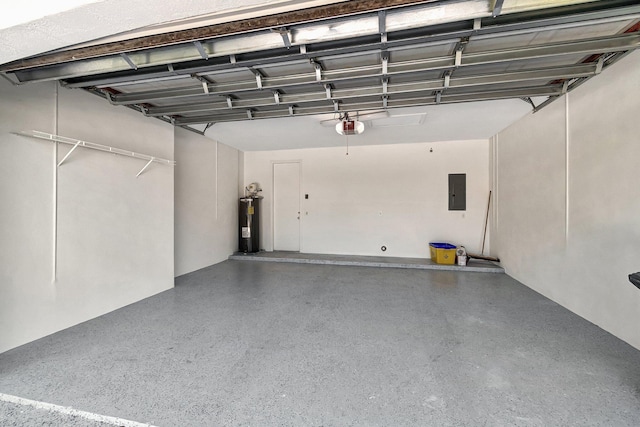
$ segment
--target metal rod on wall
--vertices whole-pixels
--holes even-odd
[[[138,173],[136,176],[136,178],[140,176],[149,166],[153,161],[155,159],[153,158],[149,160],[145,165]]]
[[[14,132],[14,134],[24,136],[47,140],[52,142],[68,144],[74,146],[57,165],[59,167],[70,155],[77,147],[81,147],[120,155],[148,161],[148,164],[135,176],[139,176],[152,163],[157,163],[169,166],[175,166],[176,162],[172,160],[165,159],[118,148],[61,136],[44,132],[32,130],[33,131]]]
[[[53,188],[52,207],[53,213],[52,252],[52,283],[57,282],[57,268],[58,246],[58,167],[58,153],[59,145],[57,141],[54,141],[53,172]],[[58,129],[59,90],[58,85],[55,85],[54,120],[54,131],[57,135]]]

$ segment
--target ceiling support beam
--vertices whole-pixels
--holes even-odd
[[[132,70],[137,70],[138,68],[136,65],[126,53],[121,53],[120,56],[127,64]]]
[[[387,12],[386,14],[386,10],[382,10],[378,12],[378,29],[380,36],[380,40],[382,44],[386,44],[387,40],[386,18]]]
[[[500,62],[511,62],[529,60],[548,57],[583,54],[587,55],[597,52],[611,52],[632,50],[640,46],[640,34],[627,34],[611,38],[554,44],[541,46],[532,46],[516,49],[508,49],[500,51],[477,52],[466,54],[463,61],[461,56],[459,67],[470,67],[490,64]],[[316,73],[260,79],[261,88],[271,89],[292,87],[314,83],[321,83],[326,84],[357,79],[370,78],[380,78],[387,75],[398,76],[437,70],[447,71],[456,68],[456,62],[450,57],[437,57],[418,60],[392,63],[387,66],[387,73],[384,73],[384,59],[382,72],[378,66],[348,68],[324,72],[318,71],[318,63],[316,63]],[[187,88],[114,95],[113,102],[117,104],[134,104],[166,98],[195,96],[203,94],[200,90]],[[234,92],[243,92],[255,90],[257,85],[248,81],[211,85],[210,94],[224,94]],[[322,80],[317,80],[319,73]]]
[[[449,71],[445,72],[444,79],[443,88],[445,89],[450,87],[451,76],[452,74],[450,69]]]
[[[254,76],[255,74],[256,84],[257,88],[261,90],[263,88],[263,84],[262,81],[263,77],[261,72],[257,70],[253,70]]]
[[[519,98],[523,101],[532,106],[533,111],[534,110],[536,109],[536,105],[535,104],[531,98],[532,97],[522,97],[524,98]]]
[[[499,16],[501,13],[504,1],[505,0],[494,0],[493,3],[492,15],[494,18]]]
[[[408,36],[394,39],[386,43],[381,42],[364,44],[358,42],[356,45],[330,49],[307,46],[306,52],[312,52],[317,57],[324,55],[334,55],[346,52],[360,52],[390,49],[424,43],[436,43],[444,40],[459,39],[471,36],[475,38],[492,37],[519,32],[568,28],[627,19],[631,16],[640,16],[640,5],[580,13],[568,16],[535,19],[529,18],[520,22],[508,24],[498,23],[475,28],[479,25],[475,19],[472,27],[462,30],[437,32],[419,37]],[[299,53],[295,50],[288,50],[285,56],[282,52],[272,53],[258,44],[256,52],[262,53],[256,58],[241,60],[239,56],[234,64],[234,55],[222,51],[219,58],[211,58],[204,64],[200,55],[190,55],[186,49],[194,50],[192,46],[183,49],[178,46],[157,50],[153,57],[149,57],[147,53],[134,51],[128,53],[140,70],[154,66],[161,62],[173,64],[175,72],[186,73],[212,71],[226,69],[240,65],[245,66],[258,66],[266,62],[281,62],[308,58],[306,53]],[[104,78],[86,79],[84,76],[127,70],[131,68],[120,61],[114,61],[112,56],[101,56],[81,61],[53,64],[49,67],[28,69],[13,67],[10,63],[0,67],[0,72],[15,72],[17,78],[20,82],[59,79],[68,79],[83,76],[83,81],[76,87],[89,87],[94,80],[104,80]],[[163,73],[154,69],[151,73],[158,77],[165,77],[173,74],[167,71]],[[131,79],[146,79],[145,73],[140,72],[126,78]]]
[[[147,49],[157,47],[172,46],[177,44],[209,39],[230,35],[234,35],[302,23],[360,14],[368,12],[411,5],[438,2],[435,0],[353,0],[344,2],[261,17],[229,22],[198,28],[181,30],[163,34],[141,37],[123,41],[109,43],[42,55],[32,58],[15,61],[1,71],[10,71],[27,68],[43,66],[72,61]]]
[[[382,87],[372,86],[350,89],[332,89],[328,84],[324,92],[320,91],[295,94],[278,94],[279,104],[292,105],[300,105],[320,103],[330,100],[342,101],[347,100],[404,95],[421,96],[427,96],[435,91],[454,90],[454,94],[482,91],[488,97],[491,93],[490,86],[497,84],[521,83],[530,87],[536,87],[551,81],[560,80],[559,76],[564,76],[565,80],[595,76],[596,64],[592,63],[569,67],[531,71],[522,71],[488,75],[461,77],[449,77],[448,82],[439,79],[426,81],[394,84],[383,81]],[[188,114],[198,114],[206,112],[227,111],[231,109],[238,109],[243,110],[248,108],[257,109],[273,105],[273,98],[261,96],[256,98],[236,100],[232,105],[227,98],[227,102],[211,100],[187,105],[183,104],[147,108],[147,116],[176,116]]]
[[[80,87],[107,97],[112,104],[122,105],[177,126],[327,113],[342,114],[348,111],[369,110],[506,99],[521,99],[537,110],[547,104],[531,101],[545,96],[551,102],[600,72],[618,58],[640,47],[640,28],[632,24],[640,18],[640,3],[629,0],[600,1],[564,0],[562,4],[577,3],[570,7],[557,7],[557,3],[545,0],[545,6],[525,13],[512,13],[527,7],[508,2],[501,17],[504,0],[431,0],[412,2],[429,4],[395,9],[385,8],[392,0],[383,7],[337,19],[315,19],[290,25],[281,24],[256,31],[238,29],[239,33],[231,37],[206,38],[129,51],[69,62],[7,71],[20,82],[58,80],[68,87]],[[354,0],[340,3],[379,4],[383,0]],[[432,14],[442,7],[442,15]]]
[[[600,74],[602,71],[604,63],[604,57],[602,56],[598,59],[597,64],[595,74]]]
[[[466,102],[473,102],[500,99],[520,98],[528,96],[561,96],[561,85],[553,85],[536,88],[505,90],[489,94],[481,92],[462,94],[442,94],[440,100],[441,104],[448,104]],[[319,106],[297,107],[294,115],[341,114],[346,112],[379,110],[384,106],[385,100],[380,99],[375,101],[365,101],[353,103],[342,103],[334,102],[333,107],[329,105]],[[193,117],[180,117],[175,119],[175,125],[181,125],[198,124],[212,122],[225,122],[247,120],[247,115],[240,113],[228,113],[230,114],[209,115]],[[386,101],[386,108],[397,108],[436,105],[436,95],[426,97],[408,98],[394,100],[390,98]],[[287,109],[274,109],[266,111],[253,111],[251,120],[286,117],[290,116],[288,107]]]
[[[290,49],[292,45],[291,40],[291,32],[286,28],[284,27],[276,29],[272,29],[272,31],[278,33],[282,38],[284,45],[287,49]]]
[[[210,82],[205,78],[201,76],[196,75],[192,75],[192,79],[193,78],[197,80],[201,83],[203,92],[205,94],[210,94],[209,85]],[[113,104],[114,103],[113,99],[111,99],[111,103]]]
[[[200,41],[195,41],[194,44],[202,59],[207,60],[209,59],[209,56]]]
[[[618,61],[625,57],[631,53],[631,51],[626,51],[624,52],[619,52],[607,58],[604,62],[603,67],[607,67],[612,65]],[[576,88],[588,80],[588,78],[580,78],[582,79],[577,79],[570,84],[566,80],[566,90],[563,86],[563,94]],[[561,97],[560,95],[556,96],[553,96],[548,99],[540,104],[535,108],[534,113],[539,111]]]
[[[317,82],[321,82],[323,78],[322,75],[323,70],[322,65],[314,60],[311,60],[311,64],[314,66],[315,70],[315,78]]]

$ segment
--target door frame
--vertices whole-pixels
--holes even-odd
[[[299,227],[299,252],[302,252],[303,243],[302,234],[302,192],[303,185],[302,182],[302,159],[293,159],[291,160],[271,160],[271,186],[272,190],[271,217],[271,250],[275,251],[275,165],[280,164],[289,164],[293,163],[298,164],[299,172],[299,192],[298,196],[300,213],[300,217],[298,225]]]

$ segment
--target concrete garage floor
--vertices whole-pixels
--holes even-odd
[[[511,426],[589,425],[638,426],[640,419],[640,352],[505,275],[480,273],[263,262],[229,261],[177,278],[176,288],[127,307],[0,355],[0,393],[161,426],[218,426],[222,425],[285,426],[466,426],[470,425]],[[0,425],[58,425],[46,410],[24,409],[24,419],[17,405],[0,403]],[[65,425],[105,425],[76,419]]]

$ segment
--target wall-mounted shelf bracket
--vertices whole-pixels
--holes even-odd
[[[136,177],[138,177],[153,163],[157,163],[169,166],[175,166],[175,161],[130,151],[118,148],[99,144],[75,139],[39,131],[33,130],[29,131],[13,132],[17,135],[46,140],[52,142],[56,142],[74,146],[70,150],[57,165],[59,167],[66,161],[76,148],[81,147],[119,155],[148,161],[144,167],[137,173]]]
[[[57,165],[57,167],[60,167],[64,162],[73,152],[79,145],[82,141],[78,140],[73,147],[63,158]]]
[[[138,173],[136,176],[136,178],[140,176],[149,166],[154,160],[153,156]]]

